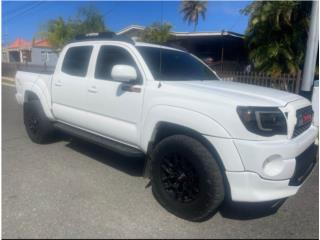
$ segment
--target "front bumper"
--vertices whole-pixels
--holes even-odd
[[[317,134],[317,127],[311,126],[310,128],[295,138],[291,139],[278,140],[274,141],[258,141],[238,140],[234,140],[234,143],[237,149],[243,164],[244,170],[257,173],[261,178],[269,180],[286,180],[292,177],[296,168],[296,158],[300,155],[310,146],[314,144]]]
[[[283,140],[271,141],[253,141],[233,139],[227,139],[219,140],[213,137],[207,138],[215,147],[220,156],[226,171],[226,175],[229,185],[232,200],[242,202],[261,202],[275,200],[288,197],[296,194],[302,183],[315,165],[314,158],[310,157],[313,153],[309,150],[314,143],[317,135],[317,128],[312,126],[296,138]],[[223,140],[224,144],[216,144]]]
[[[251,172],[225,172],[229,183],[231,196],[231,200],[238,202],[262,202],[280,199],[288,197],[296,194],[300,186],[289,186],[289,180],[275,181],[262,179],[258,174]]]
[[[257,173],[249,172],[226,172],[227,178],[228,179],[231,191],[232,200],[242,202],[261,202],[274,200],[288,197],[296,194],[299,188],[309,175],[316,164],[315,153],[315,145],[312,145],[296,158],[295,170],[293,175],[290,179],[284,180],[267,180],[260,177]]]

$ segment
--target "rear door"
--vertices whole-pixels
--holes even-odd
[[[80,127],[86,127],[86,113],[87,81],[88,69],[93,49],[93,46],[89,45],[86,46],[80,45],[78,46],[72,46],[65,50],[61,53],[64,59],[59,60],[56,71],[53,76],[52,87],[52,100],[53,112],[57,120]]]

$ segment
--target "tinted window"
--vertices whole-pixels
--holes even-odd
[[[76,76],[82,76],[80,77],[86,76],[89,62],[93,46],[80,46],[78,47],[72,47],[68,49],[65,55],[62,67],[62,71],[68,74]]]
[[[124,65],[129,65],[135,68],[137,72],[138,78],[139,79],[140,79],[140,75],[136,64],[129,52],[124,49],[120,47],[114,46],[102,46],[99,52],[99,54],[97,60],[95,74],[95,78],[99,79],[108,80],[112,80],[111,75],[112,67],[119,64]]]
[[[141,54],[153,75],[156,80],[178,81],[195,80],[218,80],[218,78],[209,68],[194,57],[190,54],[185,52],[167,49],[163,49],[152,47],[140,47],[136,47]]]

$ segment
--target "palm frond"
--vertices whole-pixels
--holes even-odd
[[[273,75],[281,73],[296,73],[302,67],[303,63],[305,48],[305,44],[307,40],[309,21],[309,17],[311,6],[310,2],[278,1],[263,1],[251,3],[241,12],[249,16],[249,23],[245,33],[245,41],[249,50],[249,57],[257,71],[265,71]]]
[[[189,25],[194,23],[195,29],[198,23],[199,17],[200,15],[203,19],[205,19],[205,14],[207,10],[207,1],[187,1],[185,0],[181,2],[180,13],[183,14],[183,20],[189,24]]]

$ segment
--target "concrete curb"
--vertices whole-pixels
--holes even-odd
[[[15,80],[14,78],[2,76],[2,80],[9,81],[13,82],[14,84]]]
[[[14,78],[6,77],[2,77],[2,82],[1,80],[2,84],[10,86],[15,86],[15,82]]]

